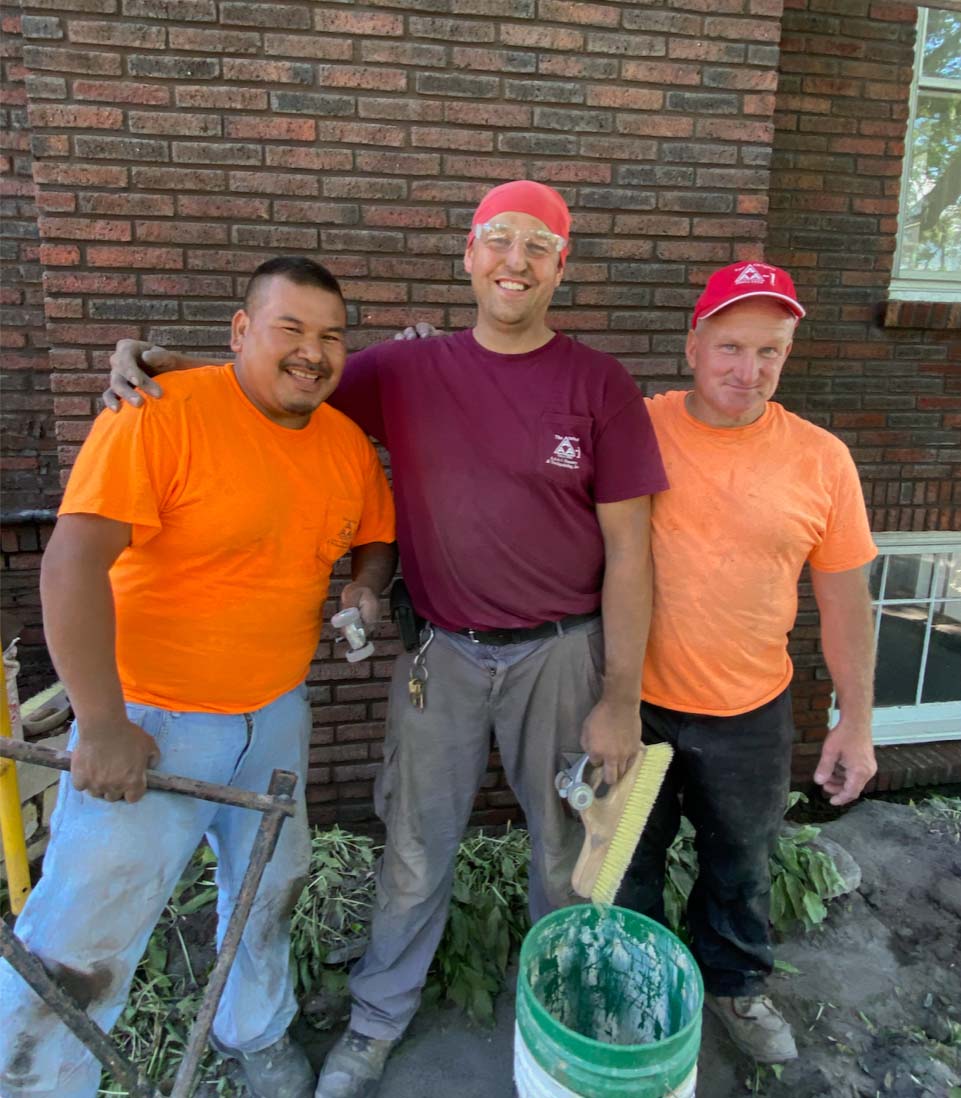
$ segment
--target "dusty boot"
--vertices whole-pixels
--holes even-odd
[[[366,1036],[348,1028],[328,1054],[318,1080],[315,1098],[371,1098],[376,1094],[387,1058],[399,1040],[378,1039]]]
[[[790,1025],[766,996],[740,996],[730,997],[707,994],[705,998],[705,1006],[719,1018],[736,1046],[760,1063],[778,1063],[796,1059],[798,1054]]]
[[[211,1043],[225,1056],[235,1059],[239,1064],[251,1098],[312,1098],[315,1079],[315,1074],[304,1051],[285,1034],[281,1039],[261,1050],[249,1054],[230,1049],[211,1039]]]

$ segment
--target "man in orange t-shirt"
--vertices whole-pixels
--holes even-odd
[[[122,1010],[136,964],[182,870],[205,833],[218,856],[218,945],[230,917],[261,817],[254,812],[144,789],[147,767],[263,792],[274,767],[297,773],[296,815],[286,822],[267,866],[213,1025],[213,1042],[238,1060],[254,1098],[312,1098],[315,1078],[306,1055],[285,1036],[296,1009],[289,963],[289,921],[309,866],[305,789],[311,718],[305,678],[319,639],[331,568],[350,549],[353,575],[340,600],[372,621],[395,564],[393,503],[371,442],[351,420],[325,403],[344,371],[346,310],[338,283],[326,269],[305,257],[269,260],[255,271],[232,325],[233,364],[206,367],[168,379],[167,400],[100,416],[77,460],[44,561],[41,581],[47,642],[77,715],[71,738],[71,776],[63,780],[42,878],[18,920],[18,934],[53,973],[69,973],[72,990],[101,1028],[109,1030]],[[0,963],[0,1089],[5,1097],[94,1098],[101,1067],[9,967]]]
[[[699,873],[687,906],[693,949],[704,975],[708,1005],[741,1048],[760,1061],[777,1062],[797,1056],[790,1026],[760,989],[773,964],[769,927],[769,857],[782,822],[789,785],[794,730],[789,689],[793,671],[786,640],[797,613],[797,579],[807,561],[820,614],[822,647],[836,690],[840,720],[825,740],[815,778],[838,805],[854,800],[876,770],[871,735],[873,628],[865,565],[875,556],[856,468],[842,441],[771,402],[803,311],[788,273],[763,263],[737,263],[713,274],[696,306],[685,352],[695,378],[693,392],[670,392],[647,401],[671,487],[653,499],[652,532],[655,575],[654,611],[643,677],[644,742],[671,741],[676,755],[617,901],[662,921],[665,857],[684,810],[696,829]]]

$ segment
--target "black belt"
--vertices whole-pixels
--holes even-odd
[[[521,643],[553,636],[559,636],[572,627],[600,617],[600,611],[596,610],[588,613],[567,616],[557,621],[547,622],[528,628],[486,630],[467,629],[457,630],[459,634],[468,636],[474,643],[498,646]]]

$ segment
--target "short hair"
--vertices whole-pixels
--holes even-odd
[[[244,297],[244,308],[249,312],[259,283],[273,277],[282,277],[297,285],[311,285],[335,295],[343,302],[343,292],[335,276],[324,265],[304,256],[283,256],[273,258],[262,263],[255,269],[248,281]]]

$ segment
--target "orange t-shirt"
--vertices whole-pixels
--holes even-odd
[[[643,679],[643,697],[649,702],[680,711],[725,716],[751,711],[777,696],[791,682],[793,667],[787,651],[787,636],[797,614],[797,583],[804,561],[825,572],[839,572],[864,565],[876,556],[857,471],[846,445],[831,434],[770,402],[759,420],[742,428],[720,429],[705,425],[687,413],[682,391],[655,396],[648,405],[671,488],[653,497],[652,530],[655,577],[655,600]]]
[[[116,606],[117,663],[126,700],[177,710],[240,713],[262,707],[303,681],[317,645],[332,565],[351,545],[394,540],[393,503],[383,471],[369,440],[352,421],[325,403],[302,430],[285,429],[266,418],[246,399],[229,364],[164,376],[164,398],[98,417],[71,473],[60,513],[92,513],[132,525],[132,540],[109,572]]]

